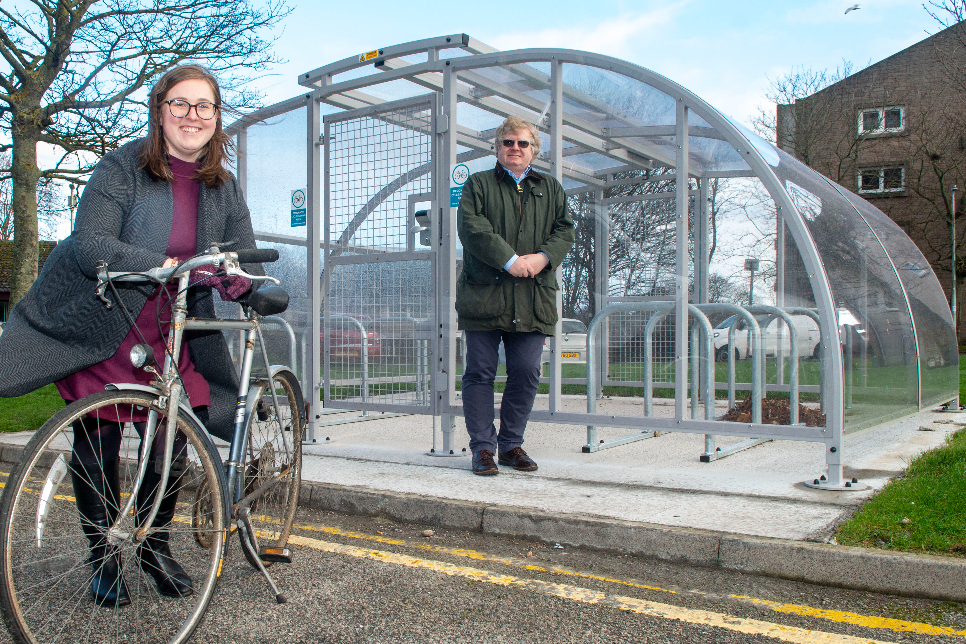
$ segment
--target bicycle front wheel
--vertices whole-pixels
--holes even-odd
[[[136,480],[140,439],[129,419],[141,420],[149,410],[159,413],[159,427],[165,427],[167,411],[158,408],[156,395],[131,391],[107,391],[94,394],[63,408],[34,434],[7,480],[0,505],[0,552],[3,568],[0,578],[0,606],[6,626],[16,641],[28,643],[121,642],[183,643],[200,622],[215,587],[224,551],[227,520],[221,464],[208,439],[186,415],[179,413],[178,426],[187,439],[187,462],[178,488],[180,496],[168,521],[156,519],[150,533],[154,539],[166,538],[173,556],[192,580],[193,592],[184,596],[163,596],[136,540],[138,508],[122,516]],[[194,537],[199,527],[192,526],[191,503],[199,489],[206,489],[205,546]],[[75,454],[90,454],[92,430],[101,440],[107,433],[116,437],[119,428],[121,438],[118,459],[111,452],[118,447],[116,439],[99,441],[94,463]],[[108,600],[94,592],[93,578],[116,591],[124,599]]]
[[[262,487],[269,486],[250,506],[251,522],[259,544],[270,549],[281,549],[286,546],[297,509],[301,477],[302,455],[301,449],[305,416],[302,394],[298,381],[290,372],[282,371],[272,377],[271,386],[264,389],[251,417],[246,455],[244,496],[255,493]],[[250,562],[256,568],[246,549],[242,548]],[[263,559],[265,565],[272,563]]]

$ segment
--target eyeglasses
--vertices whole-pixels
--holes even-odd
[[[203,101],[196,104],[192,104],[182,99],[173,99],[163,102],[168,105],[171,115],[177,118],[182,118],[187,116],[192,108],[194,108],[197,116],[203,120],[209,120],[213,118],[220,107],[212,103]]]
[[[503,139],[501,142],[504,147],[511,148],[515,144],[521,149],[527,149],[531,145],[531,141],[525,140]]]

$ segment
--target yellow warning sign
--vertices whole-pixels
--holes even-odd
[[[366,62],[378,56],[378,50],[373,50],[360,55],[360,62]]]

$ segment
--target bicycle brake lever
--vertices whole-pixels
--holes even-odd
[[[250,274],[243,270],[237,260],[228,259],[226,258],[224,263],[224,267],[227,273],[232,275],[236,275],[247,278],[253,281],[268,281],[273,283],[276,285],[280,285],[280,280],[276,278],[267,275],[263,276],[255,275]]]
[[[107,309],[109,310],[113,308],[113,303],[105,297],[108,279],[108,264],[102,260],[97,263],[97,269],[98,285],[96,288],[96,294],[99,299],[103,301]]]
[[[96,294],[99,299],[103,302],[108,310],[112,309],[114,305],[105,295],[107,284],[103,282],[101,282],[96,289]]]

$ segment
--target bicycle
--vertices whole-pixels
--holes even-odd
[[[170,269],[155,268],[141,273],[111,273],[102,265],[96,294],[110,307],[121,301],[114,283],[124,281],[177,282],[163,367],[154,366],[151,346],[142,344],[132,349],[132,364],[155,374],[153,386],[118,384],[77,401],[60,410],[34,434],[8,478],[0,505],[0,609],[14,641],[35,644],[55,642],[185,642],[197,628],[211,599],[221,570],[230,532],[237,531],[246,560],[263,574],[279,603],[286,601],[265,567],[275,562],[291,562],[287,544],[298,502],[305,409],[299,381],[288,367],[270,365],[258,319],[283,312],[289,301],[285,291],[272,285],[258,289],[243,302],[244,320],[187,319],[186,295],[191,270],[209,264],[227,273],[279,284],[275,278],[248,275],[239,264],[277,261],[278,251],[253,249],[225,253],[213,248]],[[245,330],[232,440],[225,461],[183,395],[174,356],[179,356],[184,330]],[[103,421],[123,424],[117,491],[105,484],[96,490],[108,517],[101,528],[82,522],[74,496],[89,493],[95,486],[78,484],[79,466],[72,463],[75,424]],[[166,531],[170,549],[193,581],[191,594],[162,595],[139,549],[150,538],[163,536],[154,526],[163,499],[173,489],[181,494]],[[92,570],[104,563],[95,558],[94,539],[99,545],[98,553],[119,558],[130,605],[100,606],[91,595]],[[141,495],[155,439],[165,441],[158,489]],[[252,376],[256,339],[260,346],[266,374]],[[185,458],[173,453],[177,429],[186,438]]]

